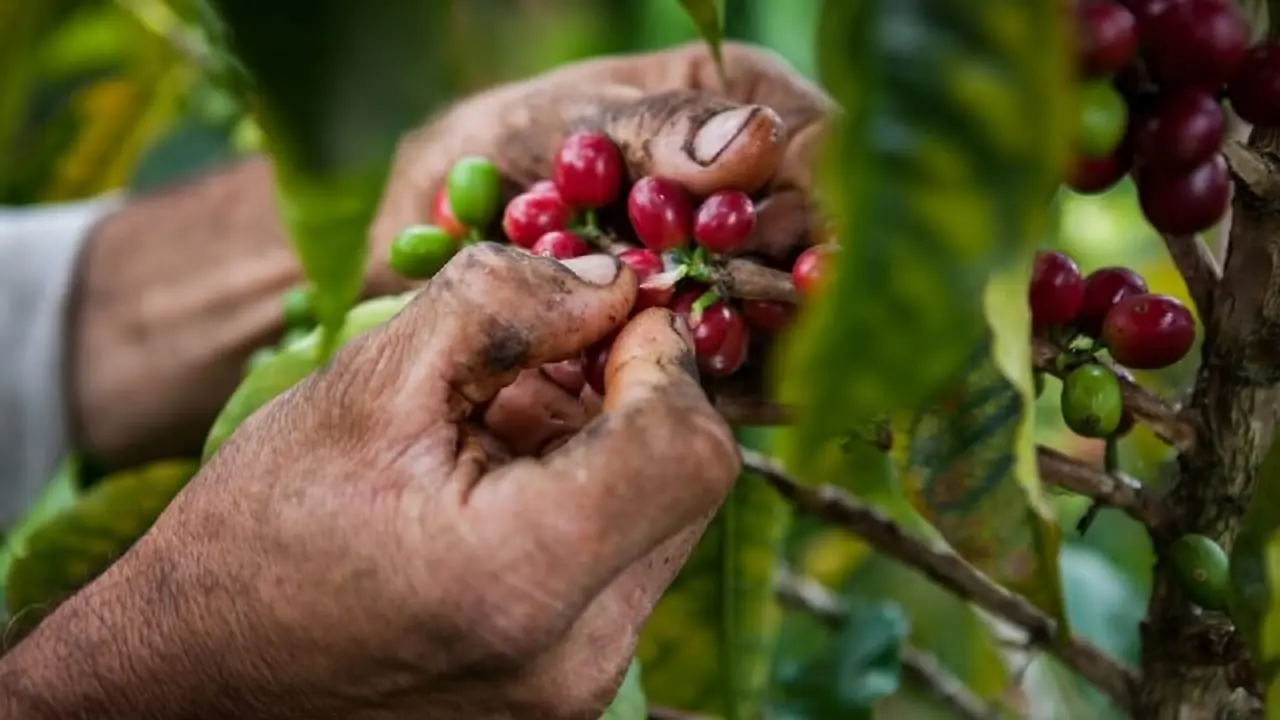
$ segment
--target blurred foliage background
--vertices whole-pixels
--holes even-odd
[[[8,0],[0,5],[0,205],[23,205],[68,201],[122,189],[137,192],[158,188],[257,147],[259,138],[233,99],[211,83],[212,57],[189,25],[198,9],[188,0]],[[1109,718],[1110,713],[1098,696],[1049,660],[1037,660],[1028,667],[1018,649],[1004,646],[990,623],[919,576],[870,553],[854,539],[799,522],[788,550],[792,565],[836,589],[853,605],[846,666],[838,682],[846,689],[828,710],[850,718],[875,705],[879,717],[950,717],[950,711],[917,688],[910,673],[898,675],[896,647],[903,641],[930,653],[983,696],[1002,701],[1019,716]],[[484,40],[457,64],[457,86],[472,90],[601,53],[659,48],[699,37],[679,4],[670,0],[595,2],[588,0],[527,0],[496,15],[487,0],[474,0],[452,20],[462,29],[484,22]],[[1152,560],[1146,533],[1122,514],[1105,510],[1083,539],[1073,529],[1086,507],[1081,499],[1055,499],[1063,531],[1062,574],[1071,623],[1085,637],[1129,663],[1138,662],[1138,623],[1145,610]],[[1154,232],[1141,217],[1128,180],[1104,196],[1064,196],[1059,243],[1087,272],[1103,265],[1129,264],[1148,278],[1152,290],[1186,298],[1186,290]],[[807,75],[814,74],[813,40],[820,3],[815,0],[727,0],[727,37],[757,42],[774,49]],[[1039,405],[1040,441],[1101,463],[1101,444],[1082,440],[1064,430],[1057,407],[1058,382],[1050,377]],[[802,658],[811,657],[820,629],[806,616],[788,615],[776,675],[781,687],[794,687]],[[1159,487],[1169,456],[1166,448],[1141,427],[1121,444],[1124,470]],[[1164,395],[1188,381],[1197,352],[1180,365],[1139,379]],[[831,716],[811,709],[790,713],[797,717]],[[788,704],[782,701],[778,714],[788,716]]]

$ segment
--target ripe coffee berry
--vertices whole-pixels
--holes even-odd
[[[566,260],[586,255],[590,253],[591,248],[583,239],[570,232],[562,230],[556,230],[545,234],[535,242],[531,250],[531,254],[546,256],[561,260]]]
[[[792,268],[792,279],[798,293],[802,296],[810,296],[816,291],[824,276],[832,251],[829,245],[815,245],[805,250],[796,258]]]
[[[1082,302],[1073,323],[1076,328],[1087,335],[1096,339],[1100,337],[1105,319],[1113,307],[1126,297],[1146,293],[1148,289],[1145,280],[1133,270],[1123,267],[1105,267],[1094,271],[1085,278]]]
[[[1215,154],[1212,158],[1188,170],[1164,171],[1154,168],[1142,168],[1136,178],[1140,208],[1150,224],[1162,233],[1177,235],[1192,234],[1206,230],[1218,222],[1227,210],[1230,199],[1230,176],[1227,164],[1222,154]]]
[[[1084,282],[1078,267],[1072,259],[1061,253],[1052,251],[1040,251],[1036,256],[1029,288],[1029,301],[1033,328],[1038,332],[1052,326],[1065,326],[1073,322],[1083,302]]]
[[[568,222],[570,211],[558,195],[547,193],[536,194],[527,192],[512,199],[505,209],[503,219],[503,230],[512,243],[527,249],[532,247],[543,235],[556,230],[563,230]]]
[[[553,161],[554,183],[564,201],[573,207],[588,208],[597,208],[608,204],[618,197],[622,181],[623,167],[621,155],[617,147],[606,135],[596,132],[578,132],[567,137],[561,145]]]
[[[744,193],[734,190],[724,190],[710,195],[699,207],[693,221],[693,234],[695,242],[713,253],[726,254],[737,252],[744,247],[756,224],[756,211],[750,198]]]
[[[1133,369],[1157,369],[1169,366],[1181,360],[1191,348],[1195,338],[1195,324],[1191,312],[1176,298],[1160,294],[1140,294],[1125,298],[1108,313],[1103,330],[1102,338],[1110,353],[1117,363]]]
[[[532,194],[537,194],[550,193],[558,196],[559,193],[554,182],[548,179],[544,179],[536,182],[528,187],[525,193]]]
[[[449,233],[452,237],[460,239],[468,234],[467,228],[455,216],[448,198],[447,189],[443,184],[435,195],[432,207],[431,217],[434,224]]]
[[[1132,166],[1132,155],[1122,148],[1110,155],[1097,158],[1077,156],[1072,173],[1067,180],[1068,187],[1081,194],[1097,194],[1113,187],[1128,173]]]
[[[1272,43],[1258,46],[1248,51],[1237,72],[1230,82],[1228,90],[1230,100],[1234,109],[1241,118],[1254,125],[1275,126],[1280,124],[1280,43]]]
[[[1138,152],[1144,164],[1154,168],[1172,169],[1193,167],[1210,159],[1221,147],[1226,127],[1225,116],[1217,100],[1207,92],[1195,90],[1182,90],[1165,97],[1143,121],[1137,135]]]
[[[628,217],[637,237],[646,247],[657,252],[663,252],[685,245],[689,239],[693,215],[691,198],[684,188],[672,180],[654,176],[646,176],[635,183],[628,196]]]
[[[1078,41],[1081,69],[1088,76],[1095,77],[1110,76],[1120,71],[1135,54],[1138,40],[1137,21],[1129,10],[1120,4],[1106,0],[1083,0],[1077,5]]]
[[[627,250],[618,255],[619,260],[629,266],[636,275],[639,285],[633,310],[637,312],[652,307],[665,307],[670,303],[674,294],[674,284],[666,284],[658,287],[647,282],[664,271],[664,264],[660,255],[652,250],[635,248]]]
[[[693,304],[706,291],[700,288],[682,293],[671,302],[670,309],[685,319],[691,330],[696,354],[700,358],[709,356],[719,351],[725,340],[733,323],[740,321],[731,305],[722,300],[705,307],[695,320],[692,310]]]
[[[1221,0],[1176,0],[1140,23],[1144,47],[1144,57],[1153,76],[1163,88],[1194,88],[1214,92],[1231,78],[1243,59],[1248,41],[1248,29],[1234,3]]]
[[[750,299],[742,301],[741,311],[749,326],[770,334],[776,334],[787,328],[794,319],[795,311],[795,306],[788,303],[768,300]]]
[[[731,320],[720,348],[711,354],[697,358],[700,371],[710,377],[727,377],[738,371],[746,362],[749,346],[749,330],[741,315],[734,310],[731,314]]]

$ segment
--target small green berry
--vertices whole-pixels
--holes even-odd
[[[245,374],[247,375],[276,356],[277,352],[276,348],[268,346],[259,348],[252,353],[247,360],[245,366]]]
[[[1103,438],[1114,434],[1121,421],[1123,410],[1123,399],[1119,381],[1110,370],[1100,365],[1090,363],[1076,368],[1064,379],[1061,397],[1061,410],[1066,425],[1074,432],[1084,437]]]
[[[1087,158],[1099,158],[1111,155],[1120,144],[1128,125],[1128,107],[1124,98],[1108,80],[1089,81],[1082,85],[1078,111],[1077,141],[1079,154]]]
[[[446,179],[447,196],[455,217],[460,222],[470,228],[484,228],[496,217],[500,203],[500,186],[498,170],[492,162],[485,158],[477,156],[469,156],[456,161]]]
[[[1177,539],[1169,549],[1169,555],[1174,576],[1182,590],[1193,603],[1207,610],[1222,610],[1226,608],[1230,587],[1229,559],[1225,551],[1212,539],[1198,534],[1186,534]]]
[[[313,292],[309,285],[303,284],[291,288],[285,295],[283,300],[285,320],[286,328],[312,328],[316,323]]]
[[[405,229],[394,239],[389,252],[388,263],[392,270],[404,277],[411,279],[424,279],[432,276],[445,266],[457,250],[457,241],[443,229],[432,225],[416,225]]]

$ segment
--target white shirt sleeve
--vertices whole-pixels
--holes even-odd
[[[63,455],[69,450],[69,431],[64,388],[64,349],[67,302],[80,249],[97,222],[123,202],[117,194],[82,202],[24,208],[0,208],[0,528],[11,524],[33,502],[55,471]]]

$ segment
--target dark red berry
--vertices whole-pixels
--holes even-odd
[[[742,314],[750,326],[769,334],[776,334],[787,328],[793,320],[795,315],[795,306],[788,303],[776,301],[755,299],[742,300]]]
[[[1182,90],[1165,97],[1143,121],[1137,134],[1137,151],[1143,164],[1155,168],[1187,168],[1196,166],[1211,158],[1221,147],[1226,127],[1225,116],[1218,101],[1209,93],[1197,90]]]
[[[680,293],[671,303],[670,309],[685,319],[689,326],[694,342],[695,352],[698,357],[708,356],[718,351],[724,342],[730,327],[735,320],[735,311],[726,301],[719,300],[704,309],[696,321],[693,317],[692,309],[695,302],[706,292],[700,288]]]
[[[536,242],[531,249],[532,254],[546,256],[561,260],[566,260],[590,254],[591,248],[583,239],[568,231],[556,230],[545,234]]]
[[[1228,90],[1229,98],[1236,113],[1245,121],[1255,125],[1272,126],[1280,125],[1280,43],[1274,42],[1258,46],[1248,51],[1237,72],[1230,82]]]
[[[635,248],[627,250],[618,255],[619,259],[630,267],[637,277],[639,285],[633,310],[637,312],[652,307],[666,307],[671,301],[675,290],[673,282],[659,285],[649,283],[650,279],[664,272],[664,264],[660,255],[652,250]]]
[[[556,230],[564,230],[569,218],[570,210],[558,195],[546,193],[537,194],[526,192],[514,198],[506,207],[503,218],[503,228],[506,235],[514,244],[527,249],[532,247],[543,235]]]
[[[432,223],[443,230],[452,237],[459,239],[465,237],[468,233],[467,229],[454,215],[448,199],[447,188],[442,185],[435,195],[432,208]]]
[[[1087,75],[1095,77],[1115,75],[1134,57],[1138,42],[1137,22],[1132,13],[1122,5],[1105,0],[1082,0],[1077,6],[1077,16],[1079,25],[1078,46],[1082,71]]]
[[[544,179],[536,182],[528,187],[525,192],[528,194],[536,194],[551,193],[559,195],[559,193],[554,182],[548,179]]]
[[[605,392],[605,371],[613,342],[615,338],[610,336],[587,348],[583,353],[581,364],[584,380],[598,394],[603,396]]]
[[[1233,76],[1244,56],[1248,42],[1248,28],[1234,3],[1221,0],[1178,0],[1169,4],[1146,20],[1139,19],[1144,48],[1144,57],[1155,80],[1165,89],[1192,88],[1215,92]]]
[[[728,254],[740,251],[746,243],[756,224],[756,212],[753,202],[746,194],[735,190],[723,190],[710,195],[699,207],[693,220],[693,235],[696,242],[711,252],[719,254]]]
[[[717,351],[709,355],[698,357],[699,369],[709,377],[726,377],[736,373],[744,364],[748,355],[749,329],[737,312],[732,312],[732,321],[726,332],[724,340]]]
[[[1082,304],[1084,293],[1084,282],[1077,264],[1069,257],[1059,252],[1051,251],[1040,251],[1036,256],[1029,291],[1029,301],[1033,327],[1037,332],[1052,326],[1066,326],[1073,322]]]
[[[585,208],[597,208],[608,204],[617,198],[621,187],[623,168],[621,155],[617,147],[606,135],[596,132],[578,132],[567,137],[561,145],[553,161],[554,183],[564,201],[571,206]]]
[[[1104,326],[1102,338],[1114,360],[1120,364],[1132,369],[1157,369],[1169,366],[1179,361],[1187,354],[1195,339],[1195,323],[1191,312],[1176,298],[1160,294],[1138,294],[1124,299],[1108,313]]]
[[[1183,2],[1185,0],[1125,0],[1124,4],[1131,12],[1137,21],[1140,36],[1146,32],[1150,22],[1173,5]]]
[[[1230,199],[1230,176],[1227,164],[1221,153],[1199,165],[1187,170],[1167,171],[1141,169],[1136,178],[1140,207],[1148,221],[1160,232],[1175,235],[1193,234],[1208,229],[1218,222],[1227,210]]]
[[[1117,152],[1109,156],[1094,158],[1079,156],[1075,158],[1075,166],[1066,184],[1073,190],[1082,194],[1095,194],[1103,192],[1113,187],[1128,173],[1132,166],[1132,158],[1130,154]]]
[[[1129,296],[1146,293],[1148,289],[1145,280],[1136,272],[1126,267],[1103,267],[1089,274],[1084,280],[1083,299],[1073,323],[1076,328],[1090,337],[1099,338],[1107,315],[1114,306]]]
[[[687,244],[691,230],[693,212],[690,195],[683,187],[671,180],[654,176],[647,176],[635,183],[628,196],[628,216],[634,231],[641,242],[649,248],[657,252],[664,252]]]
[[[811,296],[817,289],[825,273],[832,249],[827,245],[815,245],[802,252],[796,259],[792,267],[792,280],[800,296]]]

